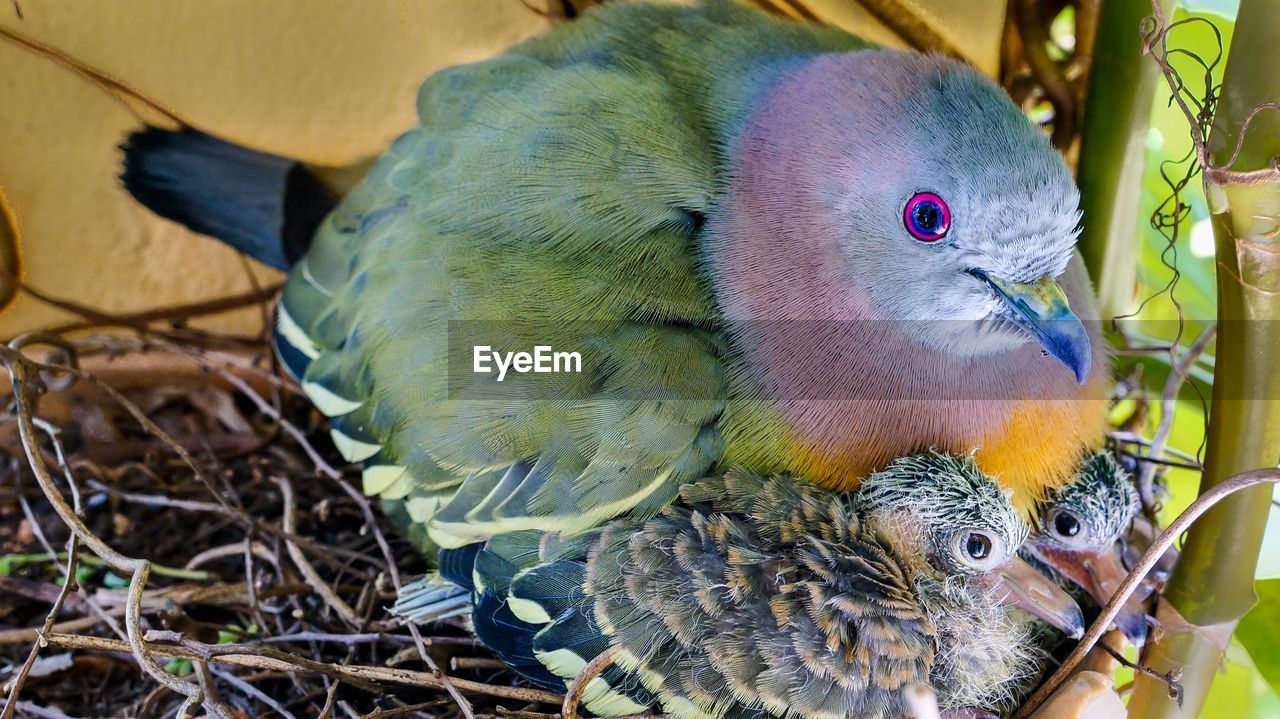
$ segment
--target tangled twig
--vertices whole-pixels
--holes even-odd
[[[1025,58],[1036,80],[1043,89],[1045,96],[1053,106],[1054,112],[1052,137],[1053,145],[1064,152],[1075,139],[1078,120],[1076,91],[1069,82],[1061,66],[1050,57],[1047,50],[1050,40],[1040,13],[1040,4],[1035,0],[1015,0],[1012,5],[1015,21],[1023,41]]]
[[[1241,124],[1230,155],[1221,163],[1214,163],[1209,147],[1209,132],[1216,114],[1219,87],[1213,84],[1212,72],[1221,59],[1221,34],[1213,24],[1199,18],[1167,23],[1158,1],[1153,3],[1153,15],[1143,27],[1144,51],[1155,60],[1172,92],[1172,100],[1188,120],[1196,163],[1202,168],[1206,181],[1221,185],[1233,184],[1240,185],[1272,184],[1280,181],[1280,158],[1273,157],[1267,168],[1249,171],[1236,171],[1230,169],[1241,153],[1247,133],[1257,116],[1263,112],[1280,110],[1280,103],[1272,102],[1261,103],[1251,109]],[[1205,63],[1197,55],[1181,49],[1170,50],[1168,46],[1168,33],[1182,25],[1196,21],[1208,23],[1218,39],[1219,55],[1213,62]],[[1188,98],[1183,81],[1169,59],[1171,55],[1188,57],[1200,63],[1205,70],[1206,97],[1198,102],[1195,97]]]
[[[1162,392],[1160,423],[1142,462],[1136,482],[1144,510],[1152,516],[1156,509],[1154,486],[1155,476],[1173,428],[1177,401],[1181,388],[1188,378],[1191,366],[1216,338],[1217,324],[1207,326],[1187,350],[1174,362]]]
[[[188,125],[179,114],[157,101],[145,95],[126,83],[67,54],[7,28],[0,27],[0,38],[8,41],[74,72],[103,90],[123,105],[126,110],[143,121],[150,119],[139,114],[132,102],[151,111],[158,118],[179,126]]]
[[[151,408],[145,411],[76,364],[73,358],[84,355],[84,347],[114,357],[133,352],[167,352],[169,357],[193,359],[203,371],[196,376],[201,386],[220,387],[224,385],[255,407],[270,424],[257,423],[255,431],[268,438],[281,434],[299,441],[287,443],[265,442],[235,462],[251,466],[242,482],[228,482],[228,470],[220,467],[216,454],[199,458],[197,467],[187,466],[187,461],[197,462],[196,455],[165,446],[147,462],[139,463],[127,458],[145,446],[125,441],[121,446],[140,448],[123,450],[117,455],[126,462],[121,465],[98,465],[84,454],[98,451],[88,443],[78,447],[76,457],[64,457],[57,426],[33,416],[34,429],[49,436],[45,447],[36,446],[33,451],[41,452],[49,469],[60,464],[72,497],[78,497],[77,483],[70,471],[87,472],[90,477],[85,485],[97,508],[108,502],[120,511],[170,517],[179,512],[210,518],[186,525],[184,548],[192,549],[176,564],[186,568],[170,572],[199,580],[158,589],[146,588],[137,603],[131,584],[122,590],[99,589],[92,597],[103,605],[92,610],[85,601],[63,603],[60,619],[51,624],[0,631],[0,649],[21,642],[38,642],[41,648],[76,649],[119,656],[122,646],[132,656],[132,641],[125,626],[120,627],[120,639],[101,644],[100,637],[79,634],[120,618],[122,625],[132,624],[125,615],[134,610],[148,621],[161,621],[170,629],[145,631],[141,638],[150,656],[171,673],[190,672],[190,677],[172,677],[192,691],[200,690],[202,702],[230,703],[243,708],[245,701],[258,703],[275,715],[284,715],[262,699],[263,694],[299,718],[304,715],[279,689],[279,682],[286,682],[296,688],[295,697],[315,697],[324,703],[320,716],[361,715],[339,688],[352,687],[366,689],[372,702],[393,707],[403,705],[397,693],[378,691],[379,686],[394,684],[448,693],[446,702],[457,717],[467,718],[472,710],[468,695],[529,702],[560,701],[561,695],[497,683],[478,682],[447,675],[438,668],[460,647],[485,652],[473,638],[460,636],[425,637],[396,623],[370,620],[370,613],[390,596],[383,587],[385,577],[397,589],[400,585],[400,566],[406,562],[407,546],[394,547],[382,528],[385,520],[376,515],[370,501],[352,484],[347,467],[341,469],[325,456],[333,449],[316,446],[312,435],[322,429],[322,425],[306,426],[287,416],[280,397],[288,398],[295,410],[303,409],[302,401],[292,399],[292,392],[272,397],[257,392],[259,384],[291,390],[264,377],[260,384],[253,364],[241,355],[228,355],[196,345],[185,345],[175,339],[151,335],[133,339],[119,338],[104,342],[98,338],[48,338],[64,345],[65,364],[23,356],[29,374],[44,380],[32,392],[71,389],[70,381],[77,381],[75,392],[66,396],[89,399],[96,404],[101,399],[123,408],[122,417],[133,421],[128,432],[170,430],[163,417],[150,418]],[[311,517],[322,525],[336,508],[363,523],[357,536],[368,537],[373,546],[368,550],[355,550],[322,542],[301,533],[298,520],[305,516],[303,497],[319,502],[311,507]],[[409,647],[386,660],[389,667],[417,658],[431,670],[407,673],[388,676],[367,661],[386,651],[395,651],[394,646]],[[62,587],[47,591],[51,584],[13,577],[26,598],[51,605]],[[454,672],[498,672],[509,683],[515,676],[498,668],[496,661],[482,656],[462,660]],[[245,582],[220,583],[214,563],[243,558]],[[204,526],[243,530],[243,535],[236,540],[221,538],[208,549],[197,543]],[[165,684],[162,691],[152,691],[140,700],[138,716],[157,715],[169,695]],[[207,615],[210,610],[250,613],[239,622],[253,630],[251,634],[226,621],[195,619]],[[252,489],[262,483],[276,490],[265,495],[278,503],[269,511],[245,503],[260,490]],[[229,664],[221,658],[229,650],[276,660],[276,664],[253,661]],[[62,683],[42,680],[37,691],[29,687],[22,698],[29,704],[32,695],[44,696],[46,701],[58,702],[48,694]],[[81,568],[112,567],[111,562],[96,564],[97,558],[82,551],[76,562]],[[20,559],[26,555],[10,554],[2,556],[7,562],[21,561],[22,572],[38,572],[38,564]],[[41,525],[48,526],[48,514],[43,520],[28,509],[28,520],[37,538],[42,538]],[[317,492],[317,483],[300,480],[318,477],[333,483],[342,492]],[[131,473],[140,481],[164,487],[159,491],[135,490],[136,481],[121,483]],[[210,644],[213,629],[237,642],[231,645]],[[156,556],[145,550],[133,554],[152,562],[150,579],[156,579]],[[8,677],[11,690],[22,660],[13,662],[15,672]],[[63,561],[54,560],[59,572],[75,571]],[[358,583],[342,582],[333,573],[359,578]],[[166,467],[185,471],[185,476],[169,477]],[[12,411],[1,417],[15,424],[19,413]],[[353,671],[330,671],[329,665],[354,667]],[[190,477],[203,473],[208,482],[189,482]],[[345,658],[332,662],[335,651],[347,650]],[[327,612],[337,618],[336,625],[324,622]],[[255,564],[272,577],[266,579],[253,569]],[[46,543],[49,553],[66,558],[66,552],[56,552]],[[185,647],[196,654],[174,651],[173,646]],[[54,702],[46,711],[55,712],[63,706]],[[19,492],[18,503],[26,509],[26,498]],[[161,396],[177,396],[173,390],[164,389]],[[56,415],[63,400],[51,404]],[[180,695],[184,710],[189,702],[186,695]],[[142,384],[137,391],[152,392],[150,387]],[[300,453],[289,452],[288,443],[296,446]],[[181,382],[184,375],[173,373],[174,381]],[[81,443],[81,431],[71,434]],[[262,517],[289,519],[271,522]],[[97,616],[83,616],[86,611],[97,612]],[[24,451],[28,441],[14,448]],[[272,480],[284,479],[282,485],[273,484]],[[82,616],[67,618],[68,611]],[[35,408],[29,401],[22,409]],[[93,392],[98,391],[106,397],[98,398]],[[279,603],[292,604],[292,611]],[[271,689],[261,683],[272,682]],[[124,534],[124,542],[133,538]],[[349,633],[352,627],[361,633]],[[95,513],[90,518],[103,519]],[[373,566],[373,573],[363,568]],[[317,717],[315,710],[306,713]]]
[[[355,612],[323,579],[295,542],[285,538],[284,543],[290,558],[309,583],[325,600],[328,605],[335,611],[352,627],[360,629],[365,623]],[[287,534],[296,534],[295,503],[292,484],[285,477],[273,478],[281,490],[283,499],[282,527]]]
[[[42,647],[42,637],[51,632],[67,598],[76,588],[77,584],[75,580],[76,556],[79,543],[79,537],[73,533],[67,541],[67,579],[53,602],[42,627],[39,631],[27,658],[14,677],[8,684],[8,694],[4,707],[0,711],[0,719],[12,719],[18,703],[18,697],[29,673],[34,666]],[[79,508],[73,508],[78,512]]]
[[[94,534],[66,501],[57,487],[38,447],[32,416],[32,404],[42,385],[38,368],[22,354],[21,348],[25,343],[16,340],[0,350],[0,361],[11,373],[13,398],[18,427],[28,462],[42,491],[61,519],[90,550],[119,571],[130,574],[129,594],[124,619],[130,650],[141,668],[157,681],[187,698],[178,714],[183,717],[191,716],[195,706],[203,704],[211,716],[229,719],[232,714],[225,706],[207,699],[198,684],[184,682],[170,674],[160,665],[142,639],[141,618],[142,594],[151,570],[151,563],[144,559],[136,559],[120,554]]]
[[[311,660],[301,656],[264,647],[240,644],[212,645],[183,639],[179,644],[169,641],[153,641],[151,650],[166,656],[203,660],[216,664],[273,671],[317,673],[375,692],[380,684],[391,684],[444,690],[444,684],[440,678],[431,673],[394,668],[362,665],[345,665]],[[515,686],[499,686],[454,678],[453,683],[459,691],[535,703],[558,705],[563,701],[561,695],[541,690]],[[114,639],[52,633],[46,636],[47,645],[67,649],[75,649],[105,652],[129,651],[129,643]]]

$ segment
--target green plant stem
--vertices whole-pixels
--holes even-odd
[[[1214,222],[1217,254],[1219,338],[1206,460],[1201,492],[1242,471],[1278,465],[1280,451],[1280,275],[1280,172],[1248,185],[1223,170],[1242,172],[1267,169],[1280,150],[1280,120],[1274,112],[1259,113],[1247,131],[1242,151],[1230,167],[1226,167],[1249,112],[1261,103],[1280,101],[1280,4],[1272,0],[1242,0],[1224,75],[1224,85],[1212,136],[1214,168],[1206,169],[1206,190]],[[1167,588],[1161,614],[1166,630],[1144,654],[1145,663],[1157,672],[1182,671],[1183,700],[1181,708],[1168,695],[1166,686],[1143,675],[1136,678],[1129,716],[1140,719],[1198,716],[1223,658],[1225,643],[1241,618],[1256,601],[1253,584],[1257,559],[1270,507],[1271,487],[1262,486],[1237,494],[1217,506],[1189,530],[1181,559]]]
[[[1159,68],[1142,54],[1141,22],[1152,13],[1150,0],[1105,0],[1101,8],[1086,104],[1078,173],[1083,217],[1083,231],[1079,247],[1096,286],[1103,318],[1129,313],[1134,301],[1137,260],[1140,249],[1140,218],[1146,142],[1155,90],[1159,83]],[[1172,10],[1174,0],[1160,0],[1166,15]]]
[[[206,581],[212,579],[213,575],[209,572],[201,570],[191,570],[157,565],[152,568],[152,575],[192,581]],[[9,568],[26,565],[43,563],[53,561],[53,557],[46,553],[30,553],[26,554],[10,554],[0,555],[0,568]],[[78,558],[79,563],[86,566],[95,567],[110,566],[105,562],[93,556],[84,556]],[[59,552],[55,555],[57,560],[66,561],[68,555],[64,552]],[[0,570],[0,574],[8,573]]]

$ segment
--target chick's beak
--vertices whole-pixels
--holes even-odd
[[[1022,609],[1036,616],[1075,639],[1082,637],[1085,627],[1082,612],[1072,597],[1022,559],[1014,556],[1009,562],[986,575],[986,579],[1003,604]]]
[[[1086,591],[1101,606],[1106,605],[1129,573],[1122,563],[1122,546],[1117,543],[1102,549],[1091,551],[1073,551],[1036,546],[1032,549],[1040,559]],[[1128,599],[1115,620],[1115,626],[1136,646],[1141,646],[1147,637],[1146,613],[1139,595],[1135,594]]]
[[[1083,384],[1089,376],[1091,367],[1091,343],[1083,323],[1071,310],[1064,289],[1048,275],[1029,283],[1011,282],[975,269],[969,272],[987,284],[996,296],[1010,308],[1013,321],[1035,338],[1042,348],[1072,371],[1078,383]]]

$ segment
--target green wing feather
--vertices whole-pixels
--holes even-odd
[[[838,31],[778,21],[725,1],[692,8],[622,3],[602,9],[492,60],[443,70],[425,81],[418,96],[419,126],[397,139],[361,185],[326,219],[310,251],[292,272],[280,310],[278,336],[311,359],[300,380],[319,408],[335,420],[334,439],[348,460],[366,462],[365,490],[404,507],[411,522],[430,525],[423,545],[457,546],[515,529],[579,532],[619,514],[651,515],[674,498],[679,486],[704,474],[719,458],[724,371],[714,303],[700,269],[696,237],[720,181],[721,147],[761,77],[786,66],[786,59],[863,46]],[[508,376],[500,399],[469,399],[457,394],[492,380],[450,370],[450,333],[472,321],[500,322],[509,339],[583,353],[584,373],[568,380],[539,375]]]

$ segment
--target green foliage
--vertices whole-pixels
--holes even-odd
[[[1185,118],[1177,108],[1170,106],[1168,88],[1162,84],[1156,93],[1147,144],[1142,215],[1137,237],[1141,243],[1137,297],[1147,300],[1135,318],[1124,322],[1126,332],[1148,345],[1174,341],[1179,331],[1179,311],[1174,299],[1182,308],[1182,342],[1187,345],[1216,318],[1216,281],[1209,213],[1198,181],[1193,181],[1181,194],[1180,201],[1188,207],[1177,227],[1177,245],[1171,250],[1166,236],[1153,226],[1149,219],[1171,194],[1165,175],[1176,182],[1186,168],[1178,164],[1192,148]],[[1191,455],[1199,453],[1205,434],[1205,409],[1201,397],[1207,401],[1211,387],[1214,348],[1213,344],[1192,370],[1196,388],[1185,386],[1179,397],[1170,446]],[[1126,359],[1118,364],[1122,374],[1138,369],[1145,385],[1156,401],[1151,408],[1153,425],[1161,420],[1158,399],[1171,369],[1168,356],[1161,354]],[[1179,513],[1197,497],[1199,473],[1175,468],[1166,475],[1170,492],[1163,517],[1167,521]],[[1187,23],[1171,33],[1170,44],[1211,59],[1218,53],[1216,38],[1205,23]],[[1203,77],[1192,70],[1192,63],[1176,61],[1175,67],[1186,70],[1185,79],[1192,92],[1199,93],[1204,89]],[[1222,32],[1224,45],[1230,40],[1233,23],[1229,18],[1207,16]],[[1177,11],[1175,21],[1191,17],[1184,8]]]
[[[179,677],[188,676],[194,672],[194,667],[191,660],[184,658],[171,658],[162,667],[169,673]]]
[[[1251,659],[1258,672],[1270,685],[1273,689],[1280,689],[1280,580],[1257,581],[1256,586],[1259,602],[1242,620],[1237,631],[1237,639],[1249,653]]]
[[[102,579],[102,585],[107,588],[112,589],[123,589],[129,587],[129,579],[120,576],[112,572],[106,572]]]
[[[1273,719],[1280,715],[1280,697],[1260,672],[1260,663],[1240,644],[1246,632],[1241,628],[1229,646],[1220,672],[1216,677],[1201,715],[1203,719]],[[1273,630],[1269,636],[1270,652],[1276,657],[1276,634]]]
[[[1177,108],[1168,105],[1168,88],[1162,85],[1157,93],[1148,136],[1143,194],[1143,219],[1138,230],[1141,252],[1138,269],[1138,298],[1152,298],[1126,326],[1127,333],[1144,335],[1144,345],[1173,340],[1177,334],[1179,313],[1166,290],[1175,274],[1167,265],[1176,262],[1166,239],[1148,220],[1171,191],[1160,171],[1176,181],[1185,169],[1172,164],[1186,157],[1191,145],[1185,118]],[[1258,581],[1259,604],[1242,620],[1202,714],[1207,719],[1233,719],[1280,716],[1280,580]],[[1216,316],[1216,286],[1213,239],[1207,207],[1197,178],[1183,191],[1181,200],[1188,208],[1179,225],[1176,253],[1177,281],[1172,295],[1182,307],[1184,346],[1190,343]],[[1179,397],[1170,446],[1193,455],[1199,451],[1205,435],[1205,412],[1199,396],[1188,386]],[[1183,0],[1174,20],[1191,18],[1189,10],[1212,21],[1222,33],[1224,48],[1230,42],[1234,22],[1223,15],[1235,13],[1234,0]],[[1166,521],[1180,513],[1197,495],[1200,477],[1198,472],[1174,468],[1166,476],[1169,493],[1163,512]],[[1194,52],[1210,61],[1217,53],[1217,42],[1211,29],[1204,23],[1187,23],[1172,32],[1169,44]],[[1118,363],[1121,374],[1140,368],[1143,383],[1156,401],[1170,370],[1167,356],[1124,358]],[[1191,372],[1206,400],[1211,387],[1214,349],[1212,345]],[[1204,75],[1184,58],[1174,60],[1193,94],[1203,92]],[[1264,547],[1263,567],[1269,564],[1267,555],[1280,554],[1280,537],[1273,531]],[[1160,421],[1158,401],[1152,404],[1151,426]],[[1221,80],[1221,64],[1214,79]]]
[[[1163,87],[1157,92],[1148,139],[1141,234],[1142,252],[1139,268],[1139,297],[1151,297],[1162,291],[1174,278],[1174,272],[1165,264],[1176,264],[1179,275],[1174,296],[1183,307],[1187,334],[1193,337],[1216,317],[1216,287],[1212,237],[1208,211],[1198,180],[1191,183],[1179,198],[1189,208],[1178,228],[1178,246],[1170,252],[1167,238],[1146,221],[1169,196],[1170,190],[1161,171],[1176,181],[1185,169],[1185,165],[1173,165],[1187,157],[1192,147],[1185,117],[1176,107],[1170,107],[1167,88]],[[1206,23],[1184,23],[1170,34],[1170,44],[1210,60],[1219,53],[1215,35]],[[1148,303],[1141,313],[1143,324],[1154,336],[1172,340],[1178,312],[1166,294],[1160,301]],[[1204,91],[1203,76],[1190,61],[1174,56],[1174,66],[1181,72],[1190,92],[1200,96]],[[1230,19],[1205,15],[1221,32],[1224,46],[1230,42],[1233,24]],[[1183,20],[1191,15],[1179,9],[1174,20]],[[1222,68],[1219,64],[1214,81],[1220,81]]]

